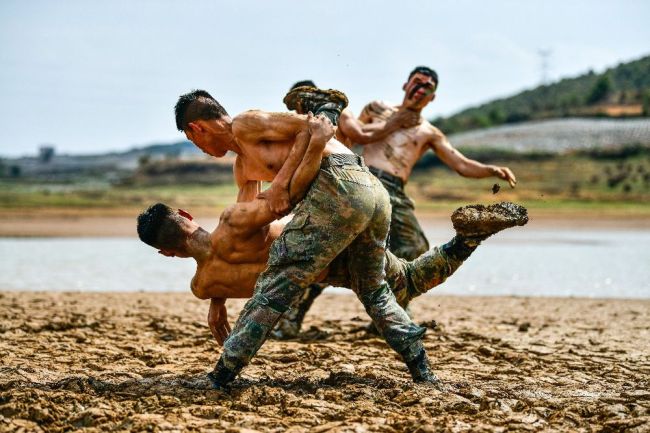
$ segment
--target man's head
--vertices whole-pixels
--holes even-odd
[[[311,80],[305,80],[301,81],[298,81],[289,89],[292,90],[298,87],[308,86],[311,87],[317,87],[315,83]]]
[[[223,141],[227,142],[231,139],[230,118],[224,107],[205,90],[194,90],[186,94],[181,95],[175,107],[175,115],[177,130],[185,132],[187,138],[205,152],[217,157],[223,156],[228,150],[223,148]]]
[[[161,254],[172,257],[176,256],[181,257],[189,257],[188,245],[188,241],[191,235],[200,228],[192,219],[190,214],[180,209],[176,211],[164,204],[160,203],[156,203],[140,214],[137,220],[137,229],[139,237],[142,241],[151,246],[158,249]]]
[[[410,72],[407,82],[402,86],[405,93],[403,104],[411,108],[421,110],[430,102],[435,98],[435,93],[439,83],[437,73],[431,68],[424,66],[418,66]]]

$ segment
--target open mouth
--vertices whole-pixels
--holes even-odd
[[[416,84],[415,84],[409,94],[409,99],[412,99],[417,96],[420,99],[430,93],[432,90],[431,86],[429,84],[420,83]]]

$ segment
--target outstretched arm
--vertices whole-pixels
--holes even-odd
[[[381,140],[400,128],[406,128],[414,126],[418,124],[420,120],[418,113],[408,110],[399,110],[385,121],[372,123],[364,123],[360,120],[356,118],[350,110],[346,109],[341,113],[338,126],[344,134],[357,144],[366,144]]]
[[[508,167],[503,167],[492,165],[487,165],[466,157],[459,151],[451,146],[445,135],[440,131],[436,129],[431,142],[431,147],[440,159],[448,166],[462,176],[473,178],[482,178],[494,176],[507,181],[513,189],[517,182],[515,175]]]
[[[219,345],[223,345],[223,344],[231,331],[227,316],[227,310],[225,304],[226,298],[211,298],[211,301],[208,314],[208,325],[213,336],[217,341]]]

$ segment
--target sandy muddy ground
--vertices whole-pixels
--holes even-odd
[[[81,427],[91,431],[154,431],[303,432],[563,431],[650,432],[650,301],[502,298],[423,297],[414,304],[416,322],[439,325],[427,332],[425,343],[440,376],[452,389],[446,393],[411,383],[404,366],[380,339],[368,337],[364,331],[365,316],[354,296],[326,295],[318,299],[300,340],[286,342],[268,341],[228,395],[211,389],[205,375],[215,364],[219,351],[206,326],[207,303],[193,299],[190,294],[37,294],[0,292],[0,431],[65,431]],[[232,320],[242,302],[229,302]]]

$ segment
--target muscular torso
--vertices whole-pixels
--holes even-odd
[[[254,287],[259,274],[266,268],[270,246],[274,239],[278,237],[282,230],[285,222],[276,222],[263,228],[253,235],[247,238],[243,238],[226,223],[221,221],[211,236],[212,248],[211,256],[200,264],[191,283],[193,290],[216,292],[222,293],[225,298],[239,298],[251,296]]]
[[[397,130],[384,139],[364,146],[363,155],[366,164],[387,172],[400,178],[406,183],[415,164],[430,147],[435,130],[426,120],[422,119],[419,125],[410,128]],[[361,119],[364,123],[370,123],[384,121],[397,111],[397,107],[390,106],[383,102],[376,101],[368,105],[362,114]]]
[[[259,274],[266,268],[271,244],[281,233],[286,223],[290,220],[292,216],[287,216],[262,228],[251,236],[243,237],[226,222],[221,221],[211,236],[212,250],[210,257],[197,266],[196,272],[191,282],[192,291],[214,294],[209,297],[238,298],[246,298],[251,297]],[[318,278],[319,282],[327,277],[328,270],[326,270]]]
[[[241,150],[236,162],[237,175],[242,179],[257,181],[264,181],[271,182],[282,167],[288,156],[295,142],[294,138],[284,141],[270,141],[258,140],[253,137],[242,138],[242,136],[235,133],[235,138]],[[326,145],[322,156],[326,156],[336,153],[352,153],[345,145],[333,138]],[[233,122],[238,122],[236,117]]]

